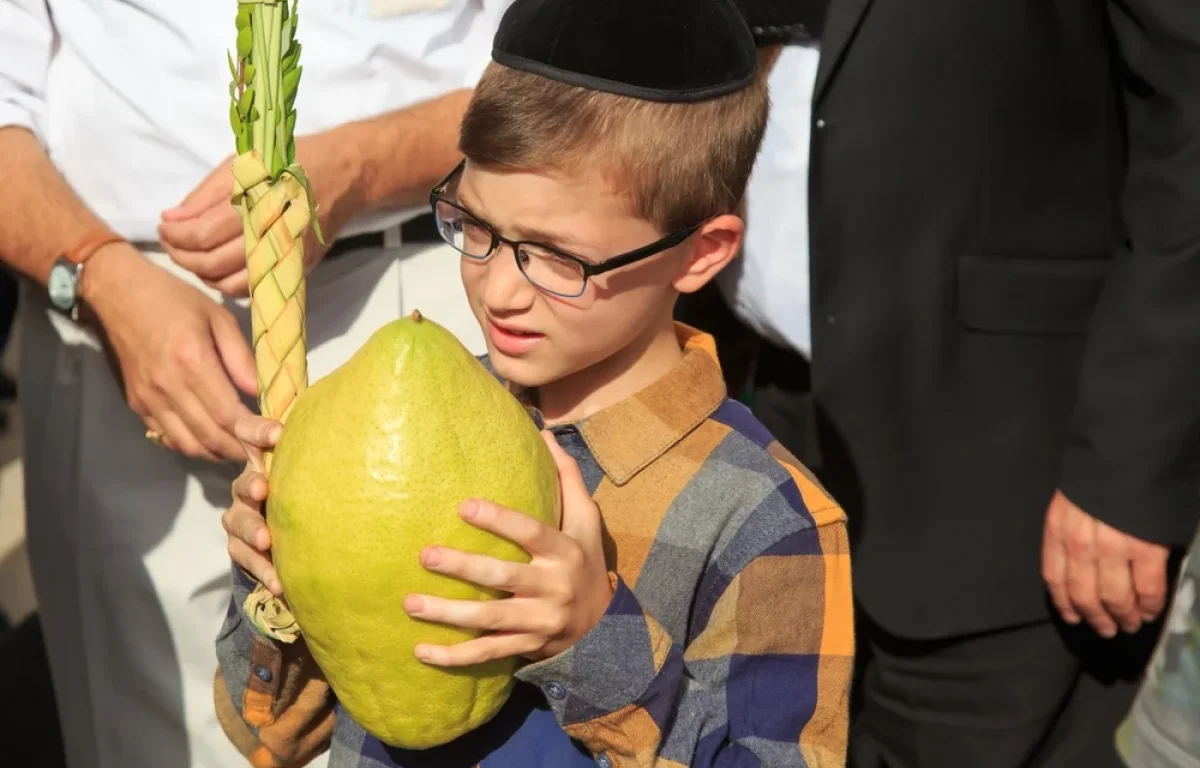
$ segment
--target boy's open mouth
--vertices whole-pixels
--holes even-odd
[[[487,331],[490,339],[497,350],[505,354],[516,355],[527,351],[543,338],[544,334],[514,326],[500,323],[489,317],[487,321]]]

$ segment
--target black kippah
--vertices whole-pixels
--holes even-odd
[[[730,0],[515,0],[502,19],[494,40],[493,59],[499,64],[577,86],[651,101],[692,102],[718,97],[744,88],[753,80],[757,64],[756,45],[747,23]]]

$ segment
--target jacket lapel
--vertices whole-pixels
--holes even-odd
[[[828,88],[831,78],[840,64],[867,9],[873,0],[832,0],[828,13],[821,41],[821,53],[814,93],[814,104],[819,103]]]

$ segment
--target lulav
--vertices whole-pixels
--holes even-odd
[[[233,163],[234,188],[232,202],[243,222],[248,275],[251,294],[252,340],[255,357],[260,411],[264,417],[285,421],[297,397],[308,385],[306,353],[304,237],[310,225],[323,243],[310,186],[302,168],[295,163],[295,101],[302,72],[299,62],[302,46],[296,39],[297,5],[288,6],[285,0],[238,0],[236,59],[230,54],[230,121],[236,142],[237,156]],[[285,604],[259,583],[244,605],[249,615],[262,632],[285,642],[294,642],[300,632]],[[263,457],[269,472],[271,453]]]

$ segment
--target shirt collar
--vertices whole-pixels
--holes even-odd
[[[726,387],[717,357],[714,339],[709,335],[677,322],[674,328],[685,355],[667,374],[637,393],[588,417],[576,425],[601,469],[618,486],[625,484],[641,470],[668,451],[716,411],[726,398]]]

